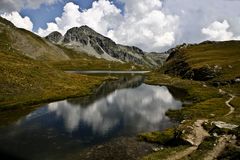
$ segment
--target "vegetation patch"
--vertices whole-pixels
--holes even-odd
[[[225,99],[223,98],[214,98],[198,103],[194,104],[196,105],[184,107],[182,110],[172,110],[168,112],[167,113],[168,116],[178,120],[180,121],[185,120],[190,120],[194,121],[198,119],[209,119],[213,120],[223,116],[224,114],[228,113],[229,109],[225,106]]]
[[[175,140],[175,129],[171,128],[168,129],[164,131],[158,131],[147,133],[143,133],[138,135],[139,139],[145,141],[153,143],[155,143],[163,145],[169,144],[174,138]]]
[[[158,160],[165,159],[170,156],[175,154],[187,148],[188,147],[190,146],[181,145],[183,146],[173,147],[168,147],[162,148],[162,150],[161,151],[150,154],[149,155],[142,158],[144,160]]]

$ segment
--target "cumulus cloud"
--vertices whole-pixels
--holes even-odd
[[[236,37],[234,35],[230,30],[229,32],[230,26],[227,20],[225,20],[222,22],[216,21],[211,24],[206,28],[203,28],[202,31],[203,34],[207,35],[208,39],[211,40],[223,41],[228,40],[233,40],[240,39],[240,36]]]
[[[125,0],[120,0],[125,3],[125,12],[124,17],[122,23],[118,27],[113,30],[109,32],[108,36],[112,38],[117,42],[126,44],[131,45],[135,45],[144,49],[148,51],[155,50],[159,50],[163,47],[167,46],[171,46],[175,41],[175,32],[178,27],[179,21],[178,16],[165,14],[161,11],[162,7],[161,1],[157,0],[148,1],[142,0],[133,0],[129,1]]]
[[[198,43],[212,37],[207,36],[202,32],[203,28],[208,28],[213,22],[217,22],[222,23],[226,20],[225,24],[219,25],[223,27],[228,27],[225,32],[219,32],[219,34],[225,34],[223,35],[219,35],[214,40],[222,40],[220,39],[227,36],[231,38],[229,30],[231,30],[233,37],[240,34],[239,28],[240,20],[240,9],[239,11],[240,1],[238,0],[200,0],[202,1],[196,0],[170,0],[165,2],[163,5],[163,12],[169,14],[176,14],[179,18],[180,24],[176,32],[175,31],[176,44],[185,43],[183,42],[192,43]]]
[[[124,15],[121,14],[121,10],[119,9],[112,3],[107,0],[94,1],[91,8],[83,11],[79,11],[79,6],[71,2],[66,4],[64,8],[64,11],[61,17],[57,17],[55,21],[47,24],[47,29],[40,28],[38,31],[38,35],[45,36],[55,30],[59,31],[63,34],[69,29],[76,26],[87,25],[95,30],[100,33],[111,38],[119,43],[130,45],[135,45],[149,51],[152,50],[160,50],[161,47],[170,46],[175,42],[175,32],[177,28],[178,24],[178,17],[174,15],[169,15],[165,14],[161,11],[162,5],[161,1],[157,0],[148,1],[144,0],[130,0],[132,1],[121,0],[125,5],[125,11]]]
[[[0,3],[0,13],[10,13],[14,11],[19,11],[24,8],[28,8],[35,9],[39,7],[41,6],[39,5],[45,4],[50,5],[60,1],[63,1],[61,0],[34,0],[36,1],[30,0],[1,0]]]
[[[26,16],[27,17],[23,17],[17,12],[13,12],[11,13],[5,13],[1,15],[0,16],[12,22],[16,27],[23,28],[27,30],[32,31],[33,27],[33,23],[31,22],[30,18]]]
[[[61,17],[57,17],[54,22],[48,23],[47,25],[47,29],[42,29],[41,27],[38,31],[38,35],[45,36],[51,32],[55,30],[57,30],[63,34],[69,29],[73,27],[85,25],[89,26],[98,32],[102,34],[107,35],[108,31],[110,28],[114,28],[118,25],[119,21],[121,18],[120,10],[110,2],[106,0],[100,0],[97,2],[98,1],[93,2],[92,7],[91,9],[85,10],[81,12],[79,10],[79,6],[71,2],[67,3],[64,7],[64,10]]]

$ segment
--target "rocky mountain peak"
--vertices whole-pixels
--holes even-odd
[[[60,42],[63,37],[63,36],[60,32],[56,31],[55,31],[51,33],[47,36],[45,38],[50,41],[54,43],[56,43]]]
[[[156,63],[152,64],[153,60],[149,60],[151,59],[150,57],[146,58],[147,57],[144,52],[140,48],[133,46],[126,46],[118,44],[116,44],[113,40],[98,33],[89,27],[85,25],[84,26],[78,27],[74,27],[68,30],[64,36],[62,37],[56,32],[51,33],[50,35],[46,37],[49,40],[55,43],[58,43],[63,45],[69,48],[71,48],[82,53],[83,52],[88,54],[99,58],[103,58],[109,60],[114,61],[131,62],[139,64],[156,65]]]

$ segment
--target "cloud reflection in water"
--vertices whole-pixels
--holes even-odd
[[[180,109],[183,104],[179,101],[175,100],[174,98],[166,87],[154,86],[143,84],[136,88],[132,88],[116,90],[104,98],[102,98],[87,106],[72,104],[67,101],[52,103],[48,105],[48,110],[51,112],[55,112],[58,117],[62,117],[64,121],[67,131],[71,132],[75,130],[79,127],[79,123],[81,122],[85,123],[92,128],[93,131],[99,134],[105,135],[110,130],[121,123],[125,129],[129,132],[139,132],[149,130],[155,130],[159,129],[160,124],[166,122],[164,121],[169,121],[165,114],[167,110],[172,109]]]

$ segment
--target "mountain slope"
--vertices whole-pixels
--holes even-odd
[[[82,26],[80,27],[76,27],[69,29],[65,35],[63,36],[58,32],[54,32],[47,36],[46,39],[54,43],[56,43],[75,50],[76,51],[83,52],[96,57],[99,58],[103,58],[110,61],[127,62],[132,62],[143,65],[148,65],[155,66],[157,65],[155,61],[146,55],[145,54],[142,50],[136,47],[132,46],[127,46],[121,45],[116,43],[110,39],[96,32],[87,26]]]
[[[30,32],[23,29],[16,28],[12,23],[0,17],[0,51],[5,52],[11,52],[18,53],[24,55],[33,59],[44,60],[68,60],[69,58],[63,51],[54,45],[45,40],[38,36]]]

